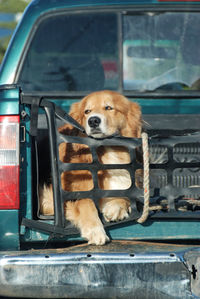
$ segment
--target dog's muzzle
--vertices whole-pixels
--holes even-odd
[[[97,116],[91,116],[88,120],[88,124],[90,127],[90,128],[94,129],[98,128],[101,123],[101,119]]]

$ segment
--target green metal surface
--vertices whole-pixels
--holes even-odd
[[[199,233],[200,229],[200,225],[199,221],[191,220],[193,221],[181,220],[174,221],[172,220],[163,220],[159,221],[149,219],[143,224],[139,224],[135,222],[126,224],[120,224],[114,228],[107,228],[106,231],[111,240],[163,240],[190,240],[194,239],[196,240],[200,240],[200,235]],[[27,228],[23,236],[21,236],[21,240],[25,242],[47,241],[49,238],[49,234],[34,231]],[[78,235],[59,239],[64,242],[69,241],[77,241],[81,240],[80,235]],[[54,240],[57,241],[57,239]]]
[[[193,114],[198,113],[199,110],[200,112],[200,99],[136,99],[137,102],[141,105],[143,114]]]
[[[113,239],[119,239],[119,234],[125,239],[132,239],[137,240],[141,239],[148,240],[174,240],[183,239],[181,240],[188,239],[200,239],[199,231],[200,227],[199,221],[175,220],[177,221],[169,220],[163,220],[159,221],[155,220],[149,220],[142,224],[137,224],[135,223],[131,225],[130,224],[126,226],[122,225],[119,232],[119,228],[110,229],[109,233]]]
[[[0,114],[3,115],[15,115],[19,114],[19,89],[17,88],[6,88],[4,89],[0,87]]]
[[[131,100],[137,102],[141,106],[143,115],[146,114],[194,114],[198,113],[199,110],[200,112],[200,99],[196,98],[197,99],[143,99],[145,98],[138,99],[134,99],[128,98]],[[75,100],[69,99],[65,99],[67,100],[52,100],[55,104],[59,106],[63,109],[68,112],[72,103],[76,102],[80,99]]]
[[[21,170],[20,175],[20,214],[23,218],[26,214],[26,217],[32,217],[32,162],[31,158],[32,146],[32,142],[31,137],[29,133],[30,124],[30,120],[29,109],[26,107],[21,107],[21,111],[19,112],[26,113],[26,117],[23,119],[21,119],[21,127],[25,128],[25,142],[21,142],[20,145],[21,164],[20,167]]]
[[[19,250],[19,211],[17,210],[0,210],[0,250]]]

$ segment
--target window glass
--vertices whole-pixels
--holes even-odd
[[[200,13],[176,13],[170,12],[164,13],[150,13],[122,14],[122,36],[121,49],[123,53],[123,60],[120,59],[119,50],[119,27],[117,15],[113,13],[58,14],[44,18],[35,33],[24,61],[18,81],[24,91],[69,91],[73,92],[80,91],[88,92],[105,89],[118,90],[121,77],[124,90],[153,91],[161,89],[168,90],[200,90],[200,37],[199,33],[200,19]],[[120,77],[119,63],[122,63],[122,73]]]
[[[200,37],[199,33],[200,23],[200,13],[146,13],[148,14],[126,15],[123,18],[123,82],[125,90],[137,90],[141,91],[161,89],[172,90],[200,89]]]
[[[66,15],[62,14],[46,18],[40,24],[34,36],[27,54],[19,79],[19,83],[25,91],[91,91],[105,89],[117,89],[118,83],[118,54],[117,31],[117,18],[115,14],[107,14],[76,14]]]

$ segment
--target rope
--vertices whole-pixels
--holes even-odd
[[[145,222],[148,217],[149,213],[149,199],[150,195],[149,186],[149,152],[148,141],[148,137],[147,133],[142,132],[144,133],[141,134],[142,140],[143,159],[143,167],[144,171],[143,176],[143,181],[144,199],[144,203],[142,215],[137,220],[138,223],[142,223]]]

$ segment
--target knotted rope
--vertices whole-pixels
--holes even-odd
[[[149,184],[149,150],[148,141],[148,137],[147,133],[143,132],[141,135],[142,139],[143,161],[143,172],[144,170],[143,177],[143,181],[144,199],[144,203],[142,215],[137,220],[138,223],[142,223],[145,222],[148,217],[149,213],[149,199],[150,195]]]

